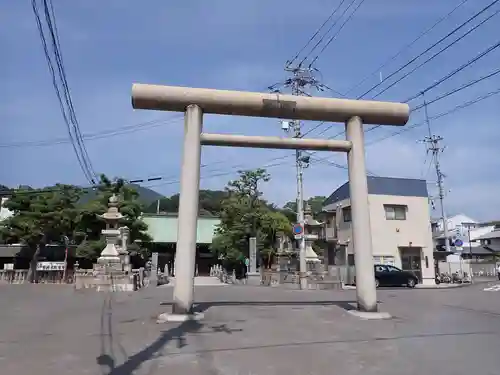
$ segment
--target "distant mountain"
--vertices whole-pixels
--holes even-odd
[[[226,191],[216,190],[207,190],[201,189],[199,192],[199,210],[201,215],[219,215],[221,211],[221,205],[223,200],[228,196]],[[169,197],[164,197],[160,199],[159,207],[157,206],[156,199],[148,206],[146,206],[145,213],[156,213],[158,208],[160,212],[177,213],[179,208],[179,194],[175,194]]]
[[[129,184],[128,186],[135,188],[135,189],[139,194],[141,203],[146,207],[148,207],[152,203],[164,197],[163,195],[151,189],[135,184]]]
[[[127,186],[135,189],[139,194],[139,200],[144,207],[148,207],[152,205],[156,201],[160,199],[164,198],[164,196],[157,192],[151,189],[135,184],[127,184]],[[80,203],[84,204],[92,200],[96,195],[94,191],[89,190],[82,198],[80,201]]]

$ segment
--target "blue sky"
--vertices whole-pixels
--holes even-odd
[[[268,86],[286,78],[283,66],[303,45],[336,5],[337,1],[316,0],[232,1],[227,0],[141,1],[53,0],[67,75],[82,133],[91,134],[155,120],[163,120],[119,136],[88,139],[86,145],[95,169],[110,176],[121,176],[129,179],[164,176],[164,180],[149,185],[166,195],[177,192],[182,140],[182,118],[181,114],[133,110],[130,101],[131,84],[135,82],[256,91],[265,91]],[[11,146],[18,142],[53,140],[66,137],[66,131],[52,85],[29,1],[2,1],[0,5],[0,43],[5,54],[0,63],[2,87],[0,94],[0,156],[2,163],[0,182],[10,186],[25,184],[40,187],[60,182],[85,185],[85,180],[69,143],[61,143],[48,146]],[[366,0],[354,17],[316,62],[323,82],[341,92],[345,92],[463,0],[443,0],[436,2],[413,0]],[[441,160],[448,190],[447,211],[451,214],[461,212],[480,220],[498,218],[500,166],[497,149],[500,139],[498,120],[500,116],[499,95],[432,122],[433,133],[443,136],[446,147]],[[280,204],[294,199],[296,188],[292,152],[280,150],[208,148],[203,150],[202,188],[220,189],[237,173],[215,176],[241,168],[255,168],[272,162],[274,158],[289,155],[281,165],[268,168],[273,178],[263,189],[268,199]],[[381,100],[405,100],[498,41],[500,16],[497,16],[444,53],[377,98]],[[419,127],[367,147],[367,168],[378,175],[429,179],[431,193],[436,193],[425,147],[417,141],[426,135],[426,127]],[[260,135],[281,135],[279,120],[206,115],[204,127],[205,131]],[[491,0],[470,0],[444,22],[383,70],[382,75],[387,75],[486,5]],[[347,171],[323,163],[313,163],[305,173],[306,196],[327,195],[347,179]],[[498,69],[500,51],[495,51],[425,95],[429,100],[467,81]],[[432,116],[500,87],[500,77],[496,76],[428,107]],[[367,143],[380,138],[398,129],[382,127],[366,134]],[[360,95],[380,78],[375,74],[362,86],[352,91],[351,96]],[[342,130],[342,124],[333,124],[320,136],[331,136]],[[344,165],[347,156],[335,153],[330,160]],[[422,110],[412,114],[411,123],[423,121]],[[305,123],[305,129],[313,127],[315,123]],[[320,127],[311,137],[326,128]]]

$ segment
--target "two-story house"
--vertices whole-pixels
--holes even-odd
[[[480,246],[479,241],[474,241],[478,238],[494,230],[494,225],[480,224],[475,220],[463,214],[458,214],[447,218],[448,239],[450,246],[450,251],[458,255],[462,254],[465,256],[470,253],[474,253],[477,249],[473,249]],[[445,239],[443,225],[443,221],[440,219],[432,219],[431,223],[433,227],[433,235],[436,249],[442,252],[445,248]]]
[[[433,284],[435,276],[434,267],[433,246],[427,185],[425,180],[382,177],[367,177],[373,257],[374,263],[390,264],[403,269],[415,272],[423,284]],[[354,250],[352,242],[351,214],[349,190],[349,183],[347,182],[332,193],[325,201],[323,206],[325,226],[323,236],[328,244],[326,259],[329,265],[354,265]]]
[[[500,256],[500,221],[494,221],[492,222],[484,223],[478,225],[488,226],[492,226],[493,230],[478,237],[474,241],[480,244],[481,247],[485,250],[493,257],[496,259]]]

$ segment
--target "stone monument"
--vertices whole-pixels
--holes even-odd
[[[98,264],[104,266],[110,270],[122,270],[120,255],[117,248],[120,231],[118,228],[118,221],[124,217],[118,210],[118,198],[114,194],[109,199],[108,208],[107,212],[99,216],[106,222],[106,228],[101,231],[104,236],[106,241],[106,245],[97,261]]]
[[[321,230],[322,224],[313,218],[311,208],[307,202],[304,209],[304,232],[305,242],[306,250],[305,248],[307,268],[310,271],[316,270],[316,266],[321,262],[314,250],[313,251],[312,244],[319,238],[319,231]]]
[[[249,237],[249,257],[247,265],[247,278],[246,282],[251,285],[260,285],[261,276],[257,268],[257,241],[256,237]]]
[[[107,227],[100,232],[105,236],[106,245],[94,266],[93,275],[84,275],[77,277],[75,285],[76,289],[89,288],[94,288],[98,291],[132,291],[136,289],[136,283],[133,275],[124,270],[122,260],[120,256],[118,242],[121,233],[118,227],[119,222],[123,217],[118,208],[118,197],[114,194],[109,200],[107,212],[99,216],[105,221]]]

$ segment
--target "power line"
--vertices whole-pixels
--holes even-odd
[[[346,0],[341,0],[341,1],[337,7],[331,12],[329,16],[323,23],[310,38],[306,43],[292,59],[287,61],[285,65],[288,69],[293,63],[307,47],[316,37],[321,31],[325,26],[333,17],[338,10]],[[326,32],[328,33],[330,29]]]
[[[68,108],[72,125],[81,155],[86,168],[92,176],[96,177],[96,175],[82,137],[80,127],[76,115],[66,75],[61,50],[52,0],[43,0],[44,9],[47,26],[50,33],[55,59],[57,64],[65,98]],[[94,183],[93,178],[92,181]]]
[[[373,95],[373,100],[379,96],[413,73],[418,69],[425,65],[429,62],[461,40],[493,17],[500,13],[500,10],[497,11],[485,19],[480,23],[472,28],[466,33],[460,37],[437,52],[429,58],[423,62],[412,69],[397,80],[381,91],[374,96]],[[477,58],[467,64],[462,68],[458,70],[445,79],[449,78],[471,64],[500,46],[500,41],[497,45],[489,48],[486,53],[482,54]],[[432,86],[434,87],[438,85]]]
[[[499,41],[482,52],[475,57],[454,70],[431,85],[425,89],[420,91],[425,93],[430,90],[438,86],[464,69],[469,66],[476,62],[483,57],[500,47],[500,41]],[[413,96],[405,101],[406,103],[416,98],[419,94]]]
[[[51,75],[52,81],[53,86],[56,93],[61,111],[68,133],[69,138],[73,147],[74,152],[77,158],[78,163],[87,180],[90,182],[92,181],[92,177],[89,173],[84,164],[81,156],[79,152],[73,136],[69,122],[64,106],[60,90],[58,85],[55,71],[50,53],[48,47],[44,32],[38,7],[36,0],[32,0],[32,8],[39,33],[40,40],[41,40],[44,53],[49,70]]]
[[[372,86],[371,88],[361,95],[356,98],[360,99],[378,87],[384,82],[391,78],[395,75],[414,62],[419,58],[431,50],[436,46],[449,37],[458,31],[470,22],[479,16],[500,1],[500,0],[496,0],[491,3],[465,21],[443,37],[408,62],[386,77],[378,83]]]
[[[494,96],[500,94],[500,88],[478,97],[469,101],[465,102],[439,114],[429,117],[429,120],[435,120],[452,114],[460,110],[468,107]],[[426,120],[415,124],[407,125],[399,131],[389,134],[389,135],[370,142],[366,142],[366,147],[393,137],[426,124]],[[277,161],[292,157],[294,155],[286,155],[279,157],[268,160],[269,164],[261,165],[262,168],[268,168],[286,165],[286,163]],[[347,166],[335,163],[325,158],[317,158],[313,157],[312,159],[317,162],[328,164],[347,171]],[[232,174],[236,172],[235,170],[231,171],[224,171],[225,168],[211,171],[214,172],[223,171],[220,173],[206,176],[201,178],[208,178],[222,176]],[[169,181],[148,187],[174,184],[179,182],[179,180]],[[306,152],[311,157],[317,153],[315,152]],[[371,171],[367,170],[368,174],[376,176],[376,174]],[[232,166],[232,168],[242,168],[242,165]],[[368,132],[374,128],[366,130]]]
[[[94,140],[132,133],[139,131],[145,130],[164,125],[177,121],[183,118],[182,114],[181,116],[174,116],[170,119],[154,120],[142,123],[130,125],[114,129],[104,130],[99,132],[83,134],[83,140]],[[35,141],[16,142],[0,144],[0,148],[29,147],[40,147],[71,143],[70,139],[63,137],[59,137],[57,138]]]
[[[315,61],[316,62],[319,57],[326,49],[339,34],[344,27],[352,18],[357,11],[366,0],[361,0],[353,11],[344,22],[333,36],[330,37],[330,38],[320,51],[313,59],[309,65],[311,68]],[[350,4],[352,5],[355,1],[355,0]]]
[[[405,101],[406,103],[429,91],[429,90],[433,89],[452,77],[464,69],[476,62],[483,57],[500,47],[500,42],[498,42],[491,46],[472,59],[463,64],[437,81],[433,84],[429,86],[425,89],[414,95]],[[480,78],[475,81],[469,82],[451,91],[432,101],[434,103],[464,89],[469,87],[477,83],[493,76],[497,74],[496,71],[488,75]],[[365,133],[373,130],[380,127],[382,125],[376,125],[365,131]],[[345,130],[332,137],[333,139],[345,133]],[[411,110],[413,111],[417,109]],[[417,108],[420,109],[421,107]]]
[[[315,126],[302,134],[301,137],[302,138],[306,136],[320,127],[325,124],[325,121],[323,121],[319,123]]]
[[[480,96],[472,100],[465,102],[437,115],[429,117],[430,120],[435,120],[448,115],[475,104],[494,96],[500,94],[500,88]],[[400,130],[378,139],[366,143],[367,147],[376,143],[378,143],[423,125],[426,124],[426,121],[421,122],[408,125]],[[225,168],[216,169],[209,172],[216,172],[221,171],[221,173],[212,174],[202,177],[202,179],[215,177],[233,174],[238,171],[235,169],[248,169],[245,165],[241,164],[229,167],[236,170],[229,171]],[[259,167],[269,168],[286,165],[284,162],[276,162],[276,161],[289,158],[293,155],[284,155],[269,160],[267,165],[262,165]],[[335,163],[325,158],[313,158],[313,160],[322,163],[326,163],[341,169],[347,169],[347,166]],[[58,191],[61,189],[40,189],[33,191],[29,191],[17,192],[20,193],[32,194],[54,191]],[[165,176],[155,176],[142,179],[142,181],[148,182],[165,179]],[[153,187],[178,183],[178,179],[167,181],[156,185],[148,186],[149,187]],[[202,165],[202,167],[207,167],[214,164],[225,163],[226,159],[220,161]],[[140,180],[139,178],[134,180],[127,180],[130,184]],[[2,196],[12,192],[6,191],[0,193]],[[309,156],[313,156],[315,152],[308,152]],[[85,189],[95,189],[95,187],[82,188]],[[369,174],[376,175],[372,172],[368,171]],[[173,179],[176,177],[174,176],[168,177]],[[367,132],[374,129],[367,129]]]
[[[317,162],[330,165],[340,169],[347,170],[348,170],[348,166],[347,165],[343,165],[332,161],[329,159],[331,157],[327,156],[329,157],[319,158],[314,157],[311,159]],[[367,174],[371,176],[378,176],[378,175],[371,171],[367,169]],[[311,156],[314,154],[310,153]]]
[[[323,41],[333,28],[337,25],[338,21],[342,18],[349,8],[353,5],[356,0],[352,0],[352,1],[347,7],[344,11],[333,23],[323,35],[312,48],[303,58],[301,61],[298,65],[300,68],[302,65],[306,60]],[[330,18],[340,9],[345,2],[347,0],[342,0],[332,13],[332,14]]]
[[[416,38],[406,45],[371,73],[366,76],[358,83],[347,90],[346,95],[347,95],[355,89],[362,85],[369,78],[375,74],[379,72],[391,62],[393,61],[413,45],[430,32],[436,27],[451,16],[451,15],[469,0],[464,0],[453,8],[449,13],[442,17],[429,28],[425,30]]]
[[[53,56],[51,56],[41,17],[39,8],[36,0],[32,0],[32,8],[35,18],[45,56],[49,69],[51,75],[52,81],[67,130],[69,138],[81,169],[88,181],[93,184],[96,183],[94,179],[96,175],[81,136],[79,125],[76,116],[65,72],[55,18],[54,9],[51,0],[42,0],[42,6],[50,41]]]
[[[498,69],[493,72],[464,84],[459,87],[449,91],[431,100],[426,103],[428,105],[432,104],[447,97],[452,95],[463,90],[483,81],[492,77],[498,74],[500,74],[500,69]],[[424,107],[426,105],[422,104],[417,106],[412,109],[412,112],[416,111]],[[422,92],[425,93],[425,91]]]
[[[471,106],[496,95],[500,94],[500,87],[499,89],[492,91],[456,106],[446,111],[433,116],[429,116],[429,120],[436,120],[443,117],[450,115],[460,110]],[[414,129],[427,124],[427,120],[413,124],[407,125],[400,130],[394,132],[382,137],[365,143],[365,147],[368,147],[374,144],[376,144]],[[366,133],[375,129],[375,126],[365,131]],[[312,152],[314,153],[310,153],[311,156],[317,152]],[[335,137],[341,134],[340,133],[333,137]]]
[[[449,115],[487,99],[496,95],[500,94],[500,88],[480,96],[472,100],[465,102],[437,115],[429,117],[430,120],[435,120]],[[426,124],[425,120],[424,122],[420,122],[405,126],[400,130],[392,133],[388,135],[366,143],[366,147],[367,147],[373,144],[378,143],[411,130]]]
[[[166,181],[145,187],[151,188],[166,185],[176,184],[181,181],[176,176],[172,176],[165,178],[165,176],[153,176],[151,177],[147,177],[140,179],[132,179],[134,180],[123,179],[126,183],[131,184],[141,182],[151,182],[161,180],[166,180]],[[24,194],[28,195],[35,194],[42,194],[50,192],[59,192],[64,189],[59,188],[43,188],[45,189],[21,190],[12,189],[7,191],[0,191],[0,195]],[[221,168],[210,171],[213,173],[201,177],[201,179],[205,179],[233,174],[243,169],[252,169],[247,166],[240,164],[231,166],[232,170],[227,171],[227,168]],[[257,166],[261,168],[271,168],[285,165],[288,163],[278,162],[271,163],[271,162],[285,159],[291,157],[291,155],[284,155],[284,156],[273,158],[266,164]],[[86,191],[95,190],[102,185],[93,185],[88,187],[77,187],[82,190]],[[221,163],[219,162],[214,162],[212,164]],[[290,166],[295,164],[290,162]],[[210,165],[208,164],[203,166],[206,167]]]

